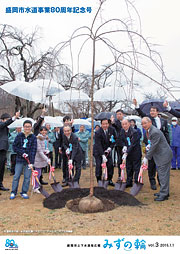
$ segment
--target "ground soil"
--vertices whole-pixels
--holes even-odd
[[[147,172],[144,173],[144,185],[141,191],[136,197],[138,201],[144,204],[143,206],[122,206],[116,205],[115,209],[110,211],[88,214],[84,214],[69,210],[66,206],[60,209],[49,209],[44,207],[43,204],[44,197],[40,194],[33,194],[29,200],[23,200],[19,194],[17,196],[14,200],[9,200],[10,192],[1,192],[0,201],[0,235],[120,235],[180,235],[180,170],[171,170],[170,179],[170,195],[169,200],[161,202],[155,202],[153,193],[157,192],[150,189]],[[81,188],[89,188],[89,167],[85,170],[82,170],[82,174],[80,182]],[[11,188],[12,181],[13,177],[7,171],[4,178],[4,186]],[[57,180],[62,180],[62,171],[58,169],[55,173]],[[44,187],[49,193],[53,193],[52,186],[48,185]],[[115,168],[114,181],[117,179],[117,168]],[[21,190],[23,175],[21,177],[19,193]],[[48,180],[48,174],[44,174],[44,180]],[[113,187],[108,186],[108,190],[113,190]],[[131,189],[124,190],[129,193]],[[31,190],[28,194],[31,195]]]

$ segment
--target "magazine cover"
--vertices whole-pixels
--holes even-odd
[[[179,253],[180,222],[179,218],[180,198],[180,128],[179,124],[180,112],[180,87],[179,60],[180,56],[179,45],[180,33],[177,27],[180,21],[179,14],[179,0],[172,1],[114,0],[0,0],[0,253],[7,253],[11,252],[20,254],[60,252],[97,253]]]

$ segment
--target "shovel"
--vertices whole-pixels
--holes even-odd
[[[126,187],[126,182],[122,182],[122,180],[120,180],[116,183],[115,184],[115,190],[117,190],[124,191]]]
[[[68,182],[69,188],[80,188],[78,181],[72,181],[74,180]]]
[[[134,196],[136,196],[141,190],[144,184],[143,183],[143,171],[146,170],[147,170],[147,166],[143,164],[140,169],[140,171],[138,177],[138,182],[133,184],[133,187],[131,189],[130,194]]]
[[[103,188],[107,189],[109,181],[107,179],[107,169],[106,162],[102,163],[101,165],[103,169],[103,173],[102,180],[100,180],[98,181],[98,185],[99,187],[103,187]]]
[[[50,166],[49,178],[51,178],[51,173],[54,181],[54,183],[51,183],[51,185],[52,189],[56,192],[61,192],[63,189],[59,182],[56,182],[55,176],[54,173],[54,167]]]
[[[39,181],[38,177],[36,175],[35,178],[38,183],[40,187],[39,186],[39,190],[44,197],[48,198],[50,196],[48,192],[45,191]],[[28,165],[32,172],[33,174],[34,170],[33,167],[29,166],[31,165],[29,160],[26,156],[25,159],[27,161]]]
[[[124,162],[120,165],[121,171],[121,175],[120,180],[116,183],[115,184],[115,190],[117,190],[124,191],[126,187],[125,174],[125,162]]]
[[[69,175],[69,179],[70,179],[72,180],[68,181],[69,188],[80,188],[78,181],[75,181],[73,180],[74,176],[72,169],[73,171],[73,165],[69,163],[69,158],[71,157],[68,157],[68,163]]]
[[[135,196],[139,193],[143,186],[143,183],[141,183],[137,182],[139,183],[134,183],[132,188],[131,189],[130,194],[133,196]]]

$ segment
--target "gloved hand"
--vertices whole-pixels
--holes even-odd
[[[33,168],[33,164],[28,164],[28,168],[31,169]]]
[[[127,157],[127,153],[124,153],[122,157],[122,160],[125,161]]]
[[[148,160],[145,156],[142,161],[142,164],[147,165],[148,165]]]
[[[47,155],[48,153],[49,155],[49,151],[50,152],[47,148],[44,153]]]
[[[73,163],[74,162],[70,159],[68,162],[68,165],[72,165]]]
[[[146,149],[146,152],[148,152],[151,146],[152,145],[148,144],[145,149]]]
[[[111,148],[109,146],[105,151],[105,153],[109,154],[111,152]]]
[[[123,153],[126,153],[127,151],[127,146],[124,146],[122,150]]]
[[[107,162],[107,159],[105,155],[102,155],[102,162],[105,163]]]
[[[27,153],[23,153],[22,157],[25,158],[29,157],[28,156],[28,154]]]
[[[69,155],[70,153],[70,149],[68,147],[66,150],[66,154]]]

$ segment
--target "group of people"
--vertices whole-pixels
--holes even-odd
[[[164,107],[173,115],[171,128],[169,128],[167,121],[159,117],[159,113],[158,108],[152,106],[148,115],[144,114],[139,107],[135,98],[133,102],[136,108],[137,112],[142,118],[143,134],[137,126],[134,119],[128,120],[121,109],[116,111],[116,120],[113,116],[109,119],[101,119],[101,124],[96,126],[94,133],[93,148],[93,153],[96,167],[95,174],[97,182],[102,179],[102,164],[106,162],[108,184],[114,186],[113,178],[114,172],[114,164],[113,155],[117,154],[118,180],[121,178],[121,164],[125,163],[127,176],[126,183],[127,188],[138,182],[138,177],[141,165],[148,165],[148,173],[151,189],[157,190],[156,175],[160,186],[160,192],[155,193],[155,201],[163,201],[169,198],[169,180],[171,165],[172,162],[172,169],[180,168],[180,143],[179,136],[180,128],[177,117],[180,117],[180,113],[169,106],[167,101],[164,102]],[[67,186],[70,180],[69,168],[73,169],[73,181],[79,183],[81,174],[81,168],[86,169],[86,162],[88,142],[90,135],[81,124],[79,131],[75,132],[72,119],[68,116],[63,117],[63,127],[60,128],[56,127],[52,132],[50,124],[44,124],[44,116],[45,110],[32,127],[32,121],[26,120],[23,124],[23,131],[20,127],[9,135],[8,126],[20,116],[18,111],[12,119],[8,113],[2,114],[0,124],[0,190],[5,191],[10,189],[3,187],[3,179],[5,167],[7,150],[10,154],[8,157],[10,161],[11,174],[13,175],[12,188],[10,199],[14,199],[17,194],[19,182],[22,172],[24,172],[24,180],[22,186],[21,196],[25,199],[29,198],[28,193],[32,169],[34,168],[37,174],[37,178],[33,187],[34,192],[39,193],[39,184],[49,184],[43,181],[43,172],[48,172],[53,164],[53,153],[55,153],[55,167],[62,167],[63,174],[62,185],[63,187]],[[142,160],[142,149],[141,145],[142,135],[146,150],[144,158]]]

